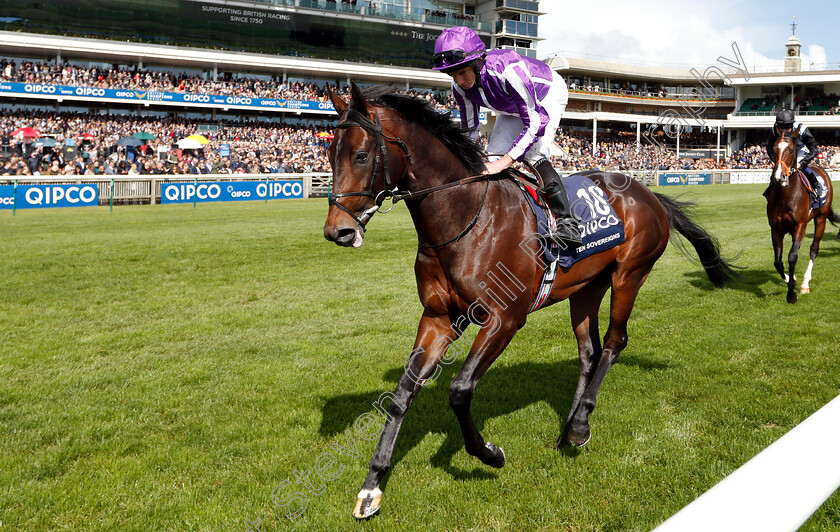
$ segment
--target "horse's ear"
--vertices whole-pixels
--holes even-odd
[[[333,92],[331,88],[327,85],[326,87],[328,96],[330,99],[337,113],[340,117],[347,111],[348,107],[348,103],[341,97],[337,94]]]
[[[799,128],[792,128],[792,137],[795,139],[799,137],[800,136],[800,132]]]
[[[367,103],[358,86],[353,82],[351,82],[351,105],[357,110],[364,115],[368,115],[368,108]]]

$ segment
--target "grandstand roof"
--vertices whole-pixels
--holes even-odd
[[[731,84],[735,86],[760,85],[794,85],[812,83],[823,83],[840,82],[840,70],[834,70],[830,71],[785,72],[763,73],[751,73],[748,79],[744,76],[740,76],[730,75]]]
[[[451,85],[450,76],[427,69],[405,68],[375,64],[355,63],[272,55],[125,42],[14,32],[0,31],[0,54],[53,58],[60,53],[64,59],[79,58],[99,61],[130,62],[198,68],[211,68],[215,66],[222,70],[246,71],[272,73],[285,72],[298,75],[324,76],[384,83],[421,83],[443,88]]]
[[[600,75],[611,75],[631,77],[635,79],[644,79],[677,82],[688,81],[696,83],[698,78],[691,73],[691,69],[685,68],[672,68],[621,63],[608,60],[576,57],[565,55],[555,55],[544,60],[554,69],[560,72],[564,70],[579,72],[587,72]],[[713,84],[721,82],[715,78],[708,81]]]

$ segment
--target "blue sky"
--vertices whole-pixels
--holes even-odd
[[[750,70],[775,70],[783,64],[785,50],[784,45],[791,33],[790,25],[795,14],[797,25],[796,34],[802,45],[803,69],[816,69],[827,63],[831,70],[840,70],[840,3],[836,0],[818,0],[796,3],[777,0],[759,1],[753,0],[737,1],[711,0],[706,1],[664,0],[637,1],[627,0],[603,0],[599,3],[588,0],[541,0],[540,9],[547,14],[539,18],[540,36],[546,39],[539,44],[538,56],[542,58],[561,51],[574,55],[598,56],[650,64],[669,64],[687,66],[704,66],[714,64],[719,56],[734,57],[731,46],[735,41]]]

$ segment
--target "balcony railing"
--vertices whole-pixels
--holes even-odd
[[[400,11],[391,9],[387,10],[381,8],[381,1],[358,0],[354,3],[337,0],[333,1],[321,0],[262,0],[263,3],[293,7],[298,7],[317,10],[385,18],[386,19],[437,24],[446,26],[457,25],[466,26],[481,31],[488,32],[492,31],[492,24],[479,22],[470,16],[459,16],[453,15],[444,17]]]
[[[836,110],[827,109],[829,110],[809,111],[795,111],[796,116],[840,116],[840,109]],[[732,114],[735,116],[743,117],[754,116],[775,116],[777,111],[739,111]]]
[[[520,54],[524,56],[536,59],[536,49],[530,48],[526,48],[511,46],[501,46],[498,48],[506,49],[510,49],[514,50]]]
[[[510,35],[515,35],[536,38],[537,36],[537,24],[512,20],[498,20],[496,23],[496,33],[498,34],[502,33]]]
[[[694,91],[682,93],[672,93],[660,94],[655,91],[638,91],[618,89],[598,89],[600,90],[582,88],[573,84],[569,84],[569,91],[575,93],[597,96],[611,96],[632,97],[649,99],[668,100],[681,100],[717,102],[734,102],[734,96],[730,97],[723,95],[714,96],[706,94],[701,95]]]
[[[497,0],[496,5],[497,8],[507,8],[522,11],[539,12],[539,3],[535,1],[521,0]]]

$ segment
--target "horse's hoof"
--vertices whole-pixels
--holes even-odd
[[[506,459],[503,449],[489,442],[485,442],[485,448],[490,454],[490,458],[482,458],[482,462],[487,465],[496,468],[501,468],[505,465]]]
[[[798,299],[798,295],[793,291],[787,294],[787,302],[790,304],[794,304],[796,303]]]
[[[801,294],[810,294],[810,288],[808,287],[802,287],[800,291]]]
[[[591,437],[591,431],[588,427],[583,431],[578,431],[572,430],[569,434],[569,442],[579,448],[584,446],[590,441]]]
[[[554,450],[561,451],[570,448],[571,446],[570,442],[566,439],[564,438],[560,438],[557,442],[554,447]]]
[[[357,497],[357,502],[352,514],[357,519],[367,519],[371,517],[379,511],[381,504],[382,491],[377,488],[372,490],[362,490]]]

